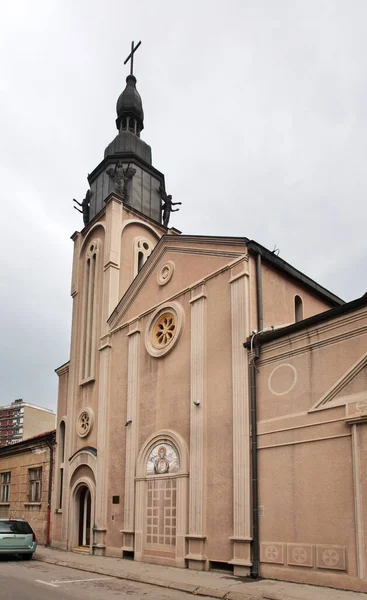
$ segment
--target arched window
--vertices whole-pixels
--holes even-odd
[[[65,423],[63,420],[60,422],[59,433],[59,458],[60,464],[64,463],[65,449]]]
[[[62,419],[59,426],[58,439],[58,459],[59,465],[57,497],[57,507],[60,511],[62,508],[63,484],[64,463],[65,457],[65,423]]]
[[[299,321],[303,320],[303,303],[302,298],[298,295],[296,295],[294,300],[295,318],[295,322],[299,322]]]
[[[84,274],[83,301],[81,357],[81,381],[89,380],[94,377],[96,347],[96,327],[97,305],[97,284],[96,286],[99,246],[96,239],[89,243],[87,251]]]
[[[147,239],[142,237],[134,239],[134,278],[138,274],[141,269],[150,255],[153,249],[153,244]]]

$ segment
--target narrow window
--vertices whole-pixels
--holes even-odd
[[[89,246],[87,253],[86,260],[84,278],[83,301],[83,316],[82,320],[83,326],[82,334],[81,371],[81,381],[90,379],[94,377],[95,349],[95,344],[96,334],[95,330],[96,324],[96,316],[97,300],[96,296],[97,290],[96,280],[97,274],[98,243],[95,239]]]
[[[153,249],[153,244],[144,238],[136,238],[134,241],[134,278],[138,274],[150,255]]]
[[[63,468],[60,469],[59,489],[59,499],[58,505],[59,503],[59,509],[62,509],[62,505],[63,487]]]
[[[1,473],[1,485],[0,496],[1,502],[5,503],[9,502],[10,492],[10,487],[11,475],[10,471],[5,473]]]
[[[42,467],[38,467],[40,468],[29,469],[28,473],[29,475],[29,502],[41,502],[42,484]]]
[[[300,296],[296,295],[294,300],[295,308],[295,322],[299,322],[299,321],[303,320],[303,302]]]
[[[144,255],[143,253],[139,251],[138,254],[138,272],[140,271],[144,263]]]
[[[60,421],[59,434],[58,444],[59,452],[59,468],[58,479],[57,506],[58,510],[62,508],[63,484],[64,459],[65,451],[65,421]]]
[[[59,435],[59,450],[60,454],[59,455],[60,463],[64,463],[65,443],[65,422],[61,420],[60,424]]]

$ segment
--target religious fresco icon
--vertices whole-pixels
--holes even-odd
[[[146,470],[147,474],[170,474],[178,472],[179,468],[179,459],[176,450],[169,444],[163,444],[161,443],[153,448],[149,455]]]

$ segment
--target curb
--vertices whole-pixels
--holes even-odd
[[[285,597],[273,596],[269,597],[262,595],[255,595],[240,592],[232,591],[228,589],[219,589],[197,586],[183,582],[172,582],[158,578],[154,578],[147,576],[142,576],[130,573],[118,574],[107,569],[95,567],[89,567],[76,563],[65,561],[39,556],[34,556],[33,560],[70,568],[81,571],[108,576],[118,579],[132,581],[181,591],[198,596],[205,596],[218,599],[227,600],[285,600]]]

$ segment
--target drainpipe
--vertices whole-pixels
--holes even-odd
[[[50,453],[49,469],[48,492],[47,518],[46,529],[46,535],[45,546],[50,546],[50,540],[51,518],[51,509],[52,487],[53,465],[53,460],[54,450],[52,442],[46,439],[46,443],[49,449]]]
[[[253,531],[252,558],[251,577],[255,579],[259,578],[259,526],[258,503],[258,483],[257,428],[257,409],[256,386],[256,364],[255,362],[259,348],[253,345],[255,334],[254,334],[251,341],[251,348],[252,352],[250,366],[250,407],[251,429],[251,453],[252,475],[252,519]]]
[[[258,503],[258,469],[257,426],[257,408],[256,385],[256,360],[259,355],[259,347],[256,342],[256,334],[253,334],[251,341],[250,354],[251,355],[249,372],[250,388],[250,411],[251,433],[251,455],[252,477],[252,528],[253,532],[251,577],[257,579],[260,573],[259,550],[259,526]],[[258,252],[256,258],[256,287],[257,309],[257,334],[263,330],[263,308],[262,285],[262,261],[260,252]]]

